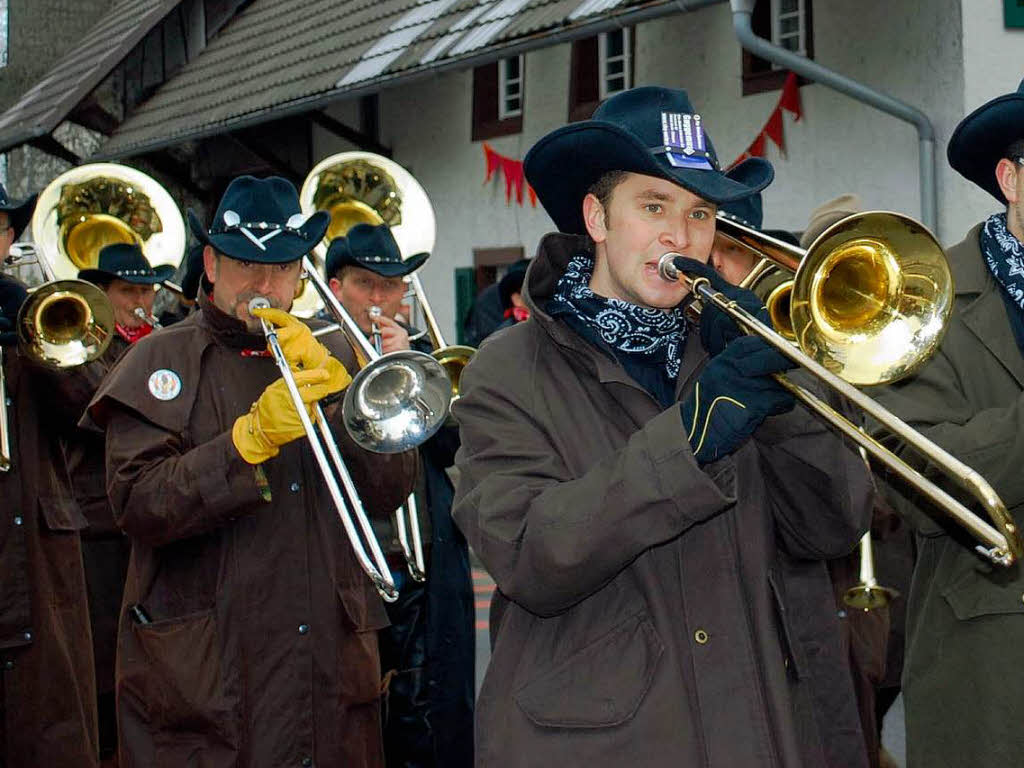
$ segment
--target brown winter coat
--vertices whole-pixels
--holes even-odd
[[[864,766],[864,749],[846,663],[840,654],[834,602],[823,560],[849,553],[868,523],[870,486],[861,460],[802,408],[766,421],[734,455],[702,469],[694,460],[677,407],[663,410],[610,355],[590,345],[543,309],[581,238],[551,234],[543,240],[524,285],[532,319],[504,331],[485,344],[463,375],[462,396],[455,406],[462,442],[454,515],[469,541],[508,600],[477,707],[477,765],[490,767],[567,766]],[[695,331],[688,335],[676,397],[688,393],[707,358]],[[827,713],[820,704],[831,697],[843,706]]]
[[[10,768],[87,768],[98,764],[96,725],[96,695],[92,645],[79,533],[87,523],[70,493],[63,456],[58,439],[59,425],[52,420],[51,404],[45,396],[53,372],[30,365],[14,350],[5,348],[3,369],[12,406],[7,410],[11,431],[12,469],[0,475],[0,663],[2,678],[0,693],[0,764]]]
[[[1024,634],[1024,571],[1019,563],[1007,569],[988,564],[974,553],[975,540],[925,500],[889,487],[895,506],[916,524],[918,553],[909,600],[903,684],[909,768],[940,766],[1020,765],[1024,754],[1024,734],[1018,713],[1024,701]],[[979,472],[996,489],[1020,528],[1024,521],[1024,359],[1014,337],[1000,289],[983,262],[979,244],[980,225],[970,231],[964,241],[948,250],[956,288],[954,313],[939,351],[916,376],[875,393],[883,404],[930,439]],[[952,493],[963,495],[929,465],[925,471]],[[901,454],[921,465],[920,460],[901,447]]]
[[[356,561],[305,440],[294,441],[256,468],[238,456],[230,436],[232,424],[279,374],[272,359],[245,353],[265,348],[265,341],[211,305],[204,295],[200,310],[185,320],[135,344],[103,382],[89,413],[106,428],[108,489],[117,522],[132,540],[133,549],[125,591],[125,605],[141,604],[152,623],[139,623],[123,612],[119,632],[117,686],[122,768],[253,767],[313,764],[322,768],[381,766],[377,630],[387,623],[380,599]],[[385,456],[358,450],[337,422],[333,429],[369,513],[388,514],[406,498],[415,479],[415,452]],[[180,395],[160,401],[148,391],[152,371],[173,370],[181,379]],[[352,350],[333,333],[324,340],[350,371],[356,367]]]

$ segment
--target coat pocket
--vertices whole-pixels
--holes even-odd
[[[88,522],[76,501],[71,496],[53,495],[51,496],[39,496],[38,501],[38,507],[41,518],[47,529],[54,532],[73,532],[82,530],[88,526]]]
[[[646,614],[640,613],[627,619],[552,669],[537,669],[538,675],[517,690],[514,697],[521,710],[537,725],[548,727],[577,728],[609,727],[628,721],[633,717],[651,686],[658,663],[664,652],[664,645]]]
[[[238,744],[238,696],[228,694],[215,620],[212,609],[143,625],[132,624],[132,630],[138,643],[139,654],[133,669],[123,663],[121,673],[121,685],[128,689],[147,711],[150,727],[158,731],[201,734],[211,742],[234,745]]]
[[[965,621],[986,616],[1024,613],[1024,604],[1020,580],[1007,579],[1007,583],[1000,584],[996,580],[1005,574],[993,573],[991,581],[979,573],[971,572],[962,574],[941,592],[958,620]]]

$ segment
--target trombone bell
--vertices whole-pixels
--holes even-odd
[[[33,292],[20,309],[17,323],[20,348],[27,357],[45,365],[56,368],[68,368],[90,362],[101,356],[109,344],[114,328],[114,313],[109,300],[99,288],[85,281],[69,280],[48,283]]]

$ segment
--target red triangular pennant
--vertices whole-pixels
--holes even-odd
[[[537,196],[535,191],[531,185],[527,184],[526,186],[531,206],[531,207],[536,208],[537,204]]]
[[[769,118],[763,130],[763,135],[767,135],[778,147],[782,151],[784,150],[783,139],[783,124],[782,109],[778,106]]]
[[[778,106],[794,115],[794,121],[799,121],[802,116],[801,105],[797,77],[794,72],[790,72],[786,79]]]
[[[485,184],[491,180],[495,172],[499,169],[500,157],[485,141],[482,146],[485,155],[486,169]]]
[[[765,134],[761,131],[747,150],[747,154],[752,157],[764,157],[765,151]]]

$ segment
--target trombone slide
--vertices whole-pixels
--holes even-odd
[[[5,377],[3,369],[3,349],[0,347],[0,472],[7,472],[11,469],[10,427],[8,416],[8,405],[6,391]]]
[[[800,387],[781,374],[775,375],[779,382],[799,400],[849,439],[955,519],[988,547],[978,545],[975,550],[995,564],[1007,567],[1024,555],[1024,549],[1015,523],[995,491],[978,473],[932,442],[854,387],[825,368],[772,329],[736,305],[727,297],[715,291],[705,277],[692,278],[682,272],[685,265],[676,263],[678,253],[667,253],[660,258],[659,273],[669,281],[686,281],[694,295],[703,302],[710,302],[725,312],[748,332],[760,337],[790,359],[846,398],[928,459],[979,501],[1000,530],[994,528],[875,439],[863,433],[851,422],[814,394]]]
[[[359,564],[367,574],[385,601],[390,602],[397,600],[398,594],[383,554],[373,532],[351,478],[339,452],[319,403],[314,406],[321,437],[317,434],[299,392],[287,361],[278,341],[276,328],[261,319],[261,324],[274,358],[288,389],[310,446]],[[356,516],[361,530],[367,538],[373,557],[373,561],[368,557],[359,535],[351,518],[350,512]],[[256,298],[249,303],[250,310],[271,306],[265,299]],[[334,473],[336,469],[351,503],[351,509],[347,504]],[[334,464],[334,471],[328,461],[324,445]]]

